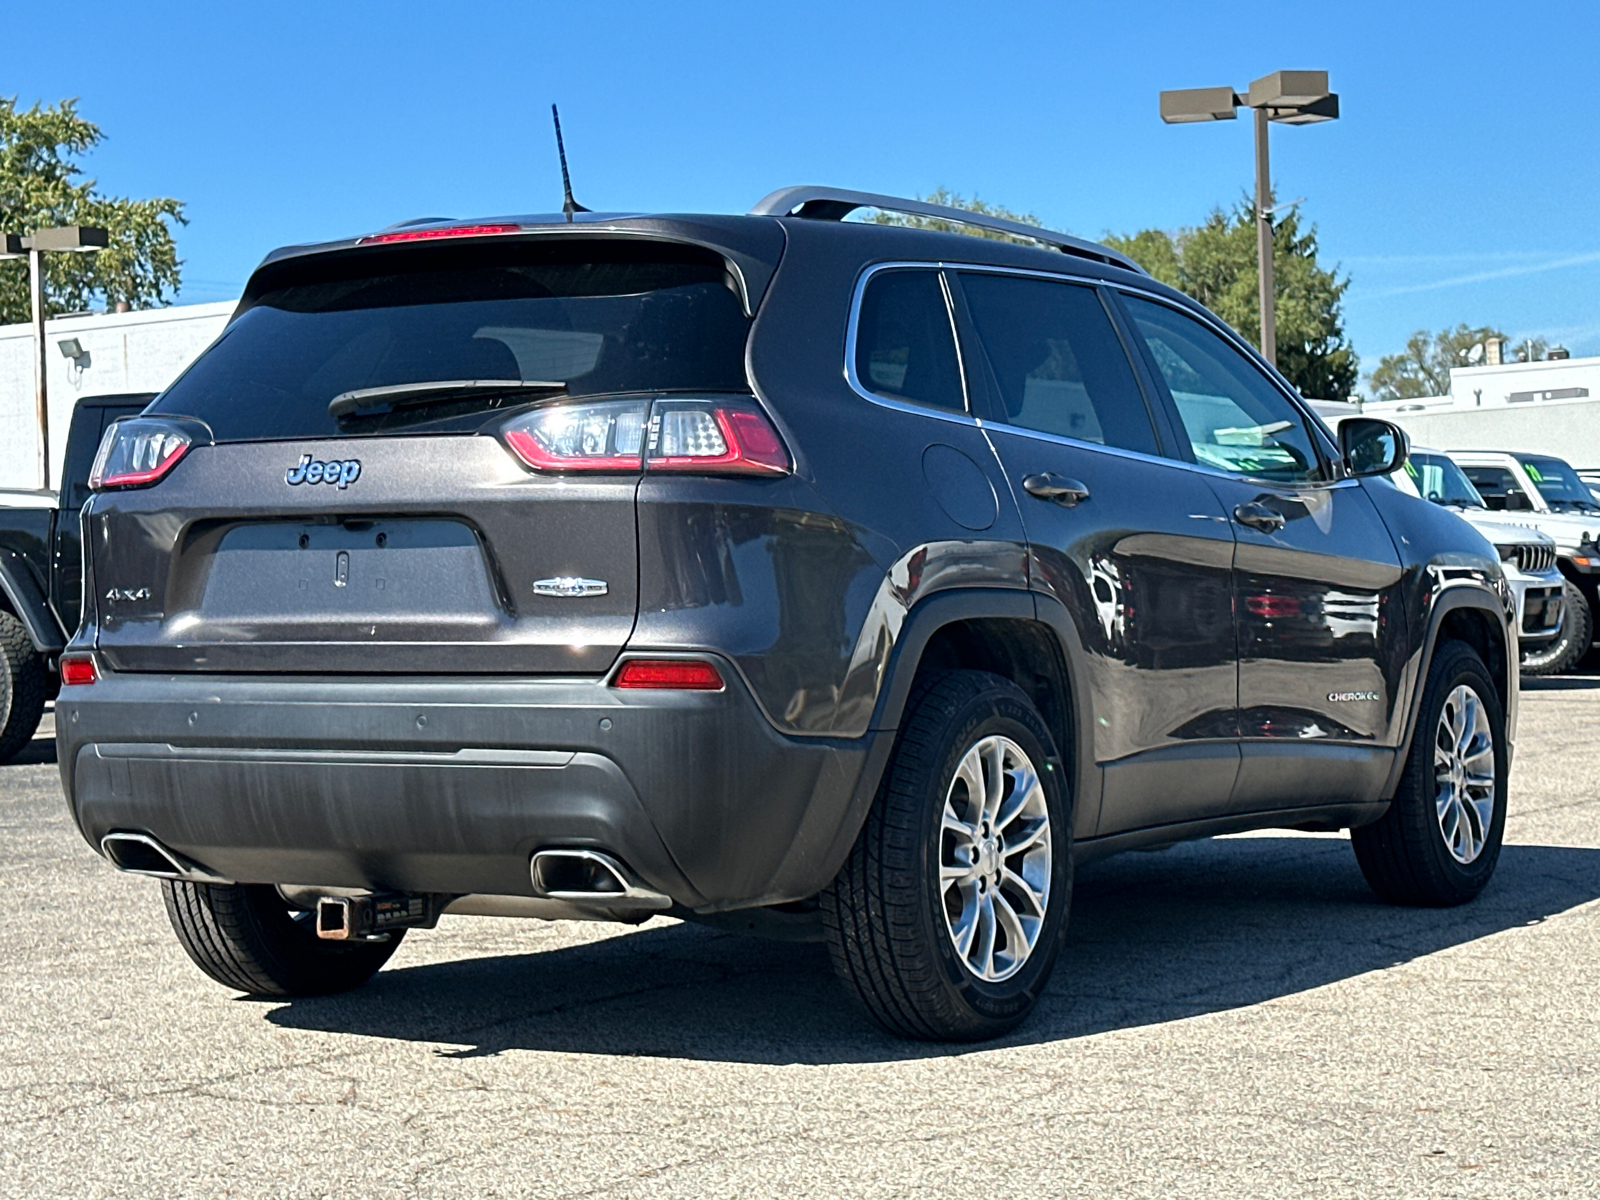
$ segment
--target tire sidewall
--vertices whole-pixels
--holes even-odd
[[[1483,888],[1494,871],[1500,851],[1507,811],[1509,769],[1503,709],[1488,673],[1475,653],[1462,646],[1443,657],[1431,673],[1430,690],[1417,731],[1413,762],[1415,801],[1431,835],[1427,841],[1436,870],[1446,877],[1456,891],[1468,897]],[[1447,698],[1457,685],[1469,684],[1487,711],[1495,757],[1495,805],[1483,850],[1473,862],[1463,865],[1450,852],[1436,814],[1437,785],[1433,765],[1433,752],[1439,721]]]
[[[1050,737],[1035,709],[1018,696],[998,689],[976,696],[958,708],[946,729],[945,750],[927,782],[921,837],[924,852],[919,857],[926,943],[934,947],[943,985],[957,1003],[984,1021],[1002,1023],[1018,1019],[1032,1007],[1046,983],[1066,935],[1073,878],[1070,804]],[[1044,791],[1051,825],[1052,876],[1043,929],[1026,963],[1015,975],[995,984],[976,978],[959,958],[946,926],[939,880],[939,861],[943,805],[956,770],[968,750],[981,739],[997,735],[1011,739],[1026,753],[1036,769]]]

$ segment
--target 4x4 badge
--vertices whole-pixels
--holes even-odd
[[[285,481],[290,486],[321,483],[334,484],[342,490],[358,479],[361,472],[361,462],[355,459],[344,460],[314,461],[310,454],[304,454],[296,465],[286,470]]]

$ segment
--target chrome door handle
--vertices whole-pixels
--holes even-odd
[[[1259,502],[1253,501],[1237,505],[1233,511],[1234,520],[1264,533],[1274,533],[1283,528],[1286,522],[1284,515]]]
[[[1065,507],[1072,507],[1088,499],[1090,494],[1088,488],[1082,483],[1051,472],[1026,476],[1023,481],[1023,488],[1028,494],[1037,498],[1051,500]]]

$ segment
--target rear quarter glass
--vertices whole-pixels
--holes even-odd
[[[195,417],[209,425],[217,442],[477,431],[488,416],[529,405],[530,395],[509,390],[385,405],[335,418],[327,410],[332,399],[355,390],[445,380],[555,381],[572,397],[637,392],[736,391],[748,388],[743,351],[751,322],[724,259],[711,251],[661,242],[531,239],[484,246],[404,246],[311,260],[278,271],[214,344],[159,400],[151,411]]]

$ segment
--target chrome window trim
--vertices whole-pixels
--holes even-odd
[[[861,272],[854,289],[847,321],[844,361],[844,374],[849,387],[864,399],[874,404],[896,411],[911,413],[972,427],[978,424],[971,411],[960,341],[947,284],[942,275],[945,264],[938,262],[912,261],[892,261],[872,264]],[[859,314],[867,284],[880,271],[910,269],[934,271],[943,298],[957,361],[964,411],[959,413],[886,396],[871,391],[860,379],[856,370]]]
[[[1098,452],[1142,462],[1180,469],[1231,481],[1258,484],[1266,491],[1293,492],[1336,489],[1359,486],[1359,481],[1351,477],[1330,481],[1314,481],[1291,483],[1232,473],[1203,464],[1130,450],[1101,443],[1072,438],[979,418],[975,421],[980,429],[1017,436],[1039,441]]]

